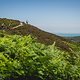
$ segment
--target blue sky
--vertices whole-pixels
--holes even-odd
[[[80,0],[0,0],[0,17],[3,18],[18,19],[22,21],[24,21],[28,20],[30,24],[32,24],[38,27],[39,28],[52,33],[80,33]]]

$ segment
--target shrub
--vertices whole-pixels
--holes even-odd
[[[54,41],[53,45],[46,46],[43,44],[36,42],[37,41],[30,36],[31,35],[25,36],[14,35],[10,36],[11,35],[7,36],[9,35],[2,37],[0,39],[0,78],[5,80],[79,80],[80,76],[80,58],[79,60],[80,54],[77,54],[77,57],[73,56],[75,57],[75,63],[74,65],[70,63],[71,55],[70,57],[69,53],[59,50],[55,47],[55,43]]]

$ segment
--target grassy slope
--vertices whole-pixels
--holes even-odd
[[[79,80],[80,78],[80,44],[78,43],[73,42],[69,41],[68,40],[58,36],[54,34],[48,33],[37,28],[29,24],[25,24],[24,22],[24,26],[21,26],[15,29],[11,29],[11,27],[15,27],[16,26],[10,26],[10,27],[7,25],[3,27],[7,27],[3,30],[0,30],[0,64],[0,71],[1,76],[0,77],[4,79],[5,80],[18,80],[22,79],[27,80],[33,80],[31,79],[38,80],[47,80],[45,79],[52,80]],[[37,38],[38,41],[41,42],[41,43],[37,43],[31,36],[20,36],[16,35],[10,36],[12,35],[7,35],[7,33],[10,34],[15,34],[26,35],[30,34]],[[64,50],[65,50],[69,51],[70,47],[73,48],[74,51],[71,52],[73,53],[62,51],[56,48],[55,45],[54,41],[56,42],[56,46]],[[52,44],[54,45],[45,46],[47,45],[43,45],[46,44]],[[8,19],[7,20],[6,18],[5,23],[7,23]],[[12,20],[13,22],[15,21],[13,20]],[[44,43],[44,44],[41,44],[42,43]]]
[[[0,27],[2,23],[3,23],[7,24],[3,27],[7,27],[9,28],[4,29],[10,34],[15,34],[26,35],[30,34],[34,36],[35,37],[37,37],[37,41],[39,41],[41,43],[49,45],[49,44],[53,44],[55,40],[56,43],[56,46],[61,49],[63,50],[70,51],[71,48],[68,44],[70,41],[64,38],[51,33],[49,33],[39,29],[36,27],[32,25],[23,23],[24,25],[19,27],[15,29],[11,29],[11,27],[14,27],[15,27],[15,26],[20,24],[20,21],[16,20],[7,19],[3,18],[4,19],[0,19]],[[12,25],[8,26],[10,25],[8,24],[13,24],[13,26]]]
[[[3,26],[7,28],[16,26],[20,24],[20,21],[18,20],[7,19],[5,18],[0,18],[0,26]]]

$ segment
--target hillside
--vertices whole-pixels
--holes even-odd
[[[79,42],[80,44],[80,36],[75,36],[77,37],[66,37],[66,39],[68,39],[74,42]]]
[[[3,18],[0,18],[0,29],[2,25],[4,28],[8,28],[16,26],[20,24],[20,21],[19,20],[15,20]]]
[[[64,38],[54,34],[49,33],[39,29],[36,27],[30,24],[22,22],[17,20],[7,19],[0,19],[1,23],[0,21],[0,80],[80,80],[80,45],[79,43],[70,41]],[[15,24],[14,26],[10,24]],[[10,23],[11,22],[13,23]]]
[[[46,32],[42,30],[41,30],[38,28],[30,24],[27,24],[18,20],[7,19],[5,18],[0,18],[0,30],[4,30],[9,34],[13,34],[26,35],[30,34],[31,35],[37,38],[37,41],[41,43],[49,45],[54,43],[54,40],[56,42],[56,46],[60,49],[64,50],[69,51],[72,49],[67,43],[71,42],[69,40],[54,34]],[[22,23],[22,25],[19,24]]]

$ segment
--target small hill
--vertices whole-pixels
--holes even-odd
[[[77,37],[68,37],[66,38],[74,42],[79,42],[80,44],[80,36],[75,36]]]
[[[26,35],[30,34],[31,35],[37,38],[37,41],[44,44],[49,45],[54,43],[54,40],[56,42],[56,46],[60,49],[68,51],[72,50],[71,49],[71,48],[67,43],[71,42],[70,41],[66,39],[55,34],[49,33],[42,30],[30,24],[27,24],[18,20],[7,19],[5,18],[0,18],[0,30],[4,30],[9,34],[13,34]],[[22,24],[23,25],[20,24],[21,22]]]

